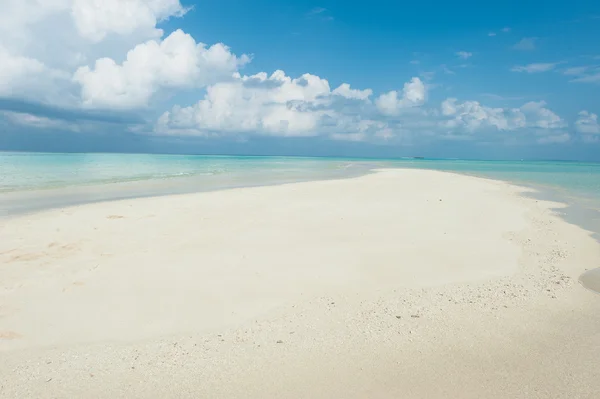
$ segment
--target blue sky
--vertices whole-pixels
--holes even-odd
[[[339,1],[247,2],[232,0],[194,2],[185,0],[53,0],[44,2],[7,0],[7,11],[0,18],[0,150],[266,154],[378,156],[386,157],[414,155],[487,159],[565,159],[600,160],[600,3],[592,1],[419,2],[415,4],[377,0],[366,3]]]

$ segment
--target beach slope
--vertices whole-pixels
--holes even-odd
[[[421,170],[382,170],[363,177],[110,202],[53,210],[0,220],[0,397],[107,397],[302,398],[535,397],[596,398],[600,389],[598,374],[600,348],[600,297],[578,285],[577,280],[584,271],[600,265],[599,246],[589,233],[558,218],[552,209],[562,206],[522,196],[524,189],[501,182],[450,173]]]

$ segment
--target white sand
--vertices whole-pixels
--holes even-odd
[[[2,221],[0,231],[0,397],[94,397],[385,398],[392,397],[489,398],[595,398],[600,397],[600,298],[575,282],[582,272],[600,265],[600,246],[584,231],[557,218],[549,208],[556,205],[521,197],[518,188],[499,182],[440,172],[413,170],[390,170],[359,178],[102,203],[45,212]]]

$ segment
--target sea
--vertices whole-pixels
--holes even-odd
[[[570,207],[560,211],[568,220],[600,235],[600,163],[553,161],[495,161],[401,158],[397,159],[281,157],[277,156],[227,156],[128,154],[0,152],[0,217],[65,206],[120,199],[219,190],[223,189],[353,177],[367,174],[378,168],[409,168],[442,170],[507,181],[535,189],[537,197],[566,203]]]

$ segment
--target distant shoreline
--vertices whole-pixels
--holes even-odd
[[[338,159],[343,160],[350,159],[372,161],[417,159],[449,161],[488,162],[552,162],[579,163],[600,164],[600,161],[595,161],[571,159],[559,159],[543,158],[537,159],[505,158],[493,159],[467,158],[443,158],[424,156],[412,156],[408,155],[393,157],[376,157],[354,156],[330,155],[301,155],[279,154],[253,154],[243,153],[237,154],[215,153],[162,153],[158,152],[154,153],[138,152],[54,152],[37,151],[16,150],[0,150],[0,154],[48,154],[53,155],[60,154],[67,155],[72,154],[76,155],[87,154],[114,155],[153,155],[176,156],[225,157],[271,157],[313,159]]]

